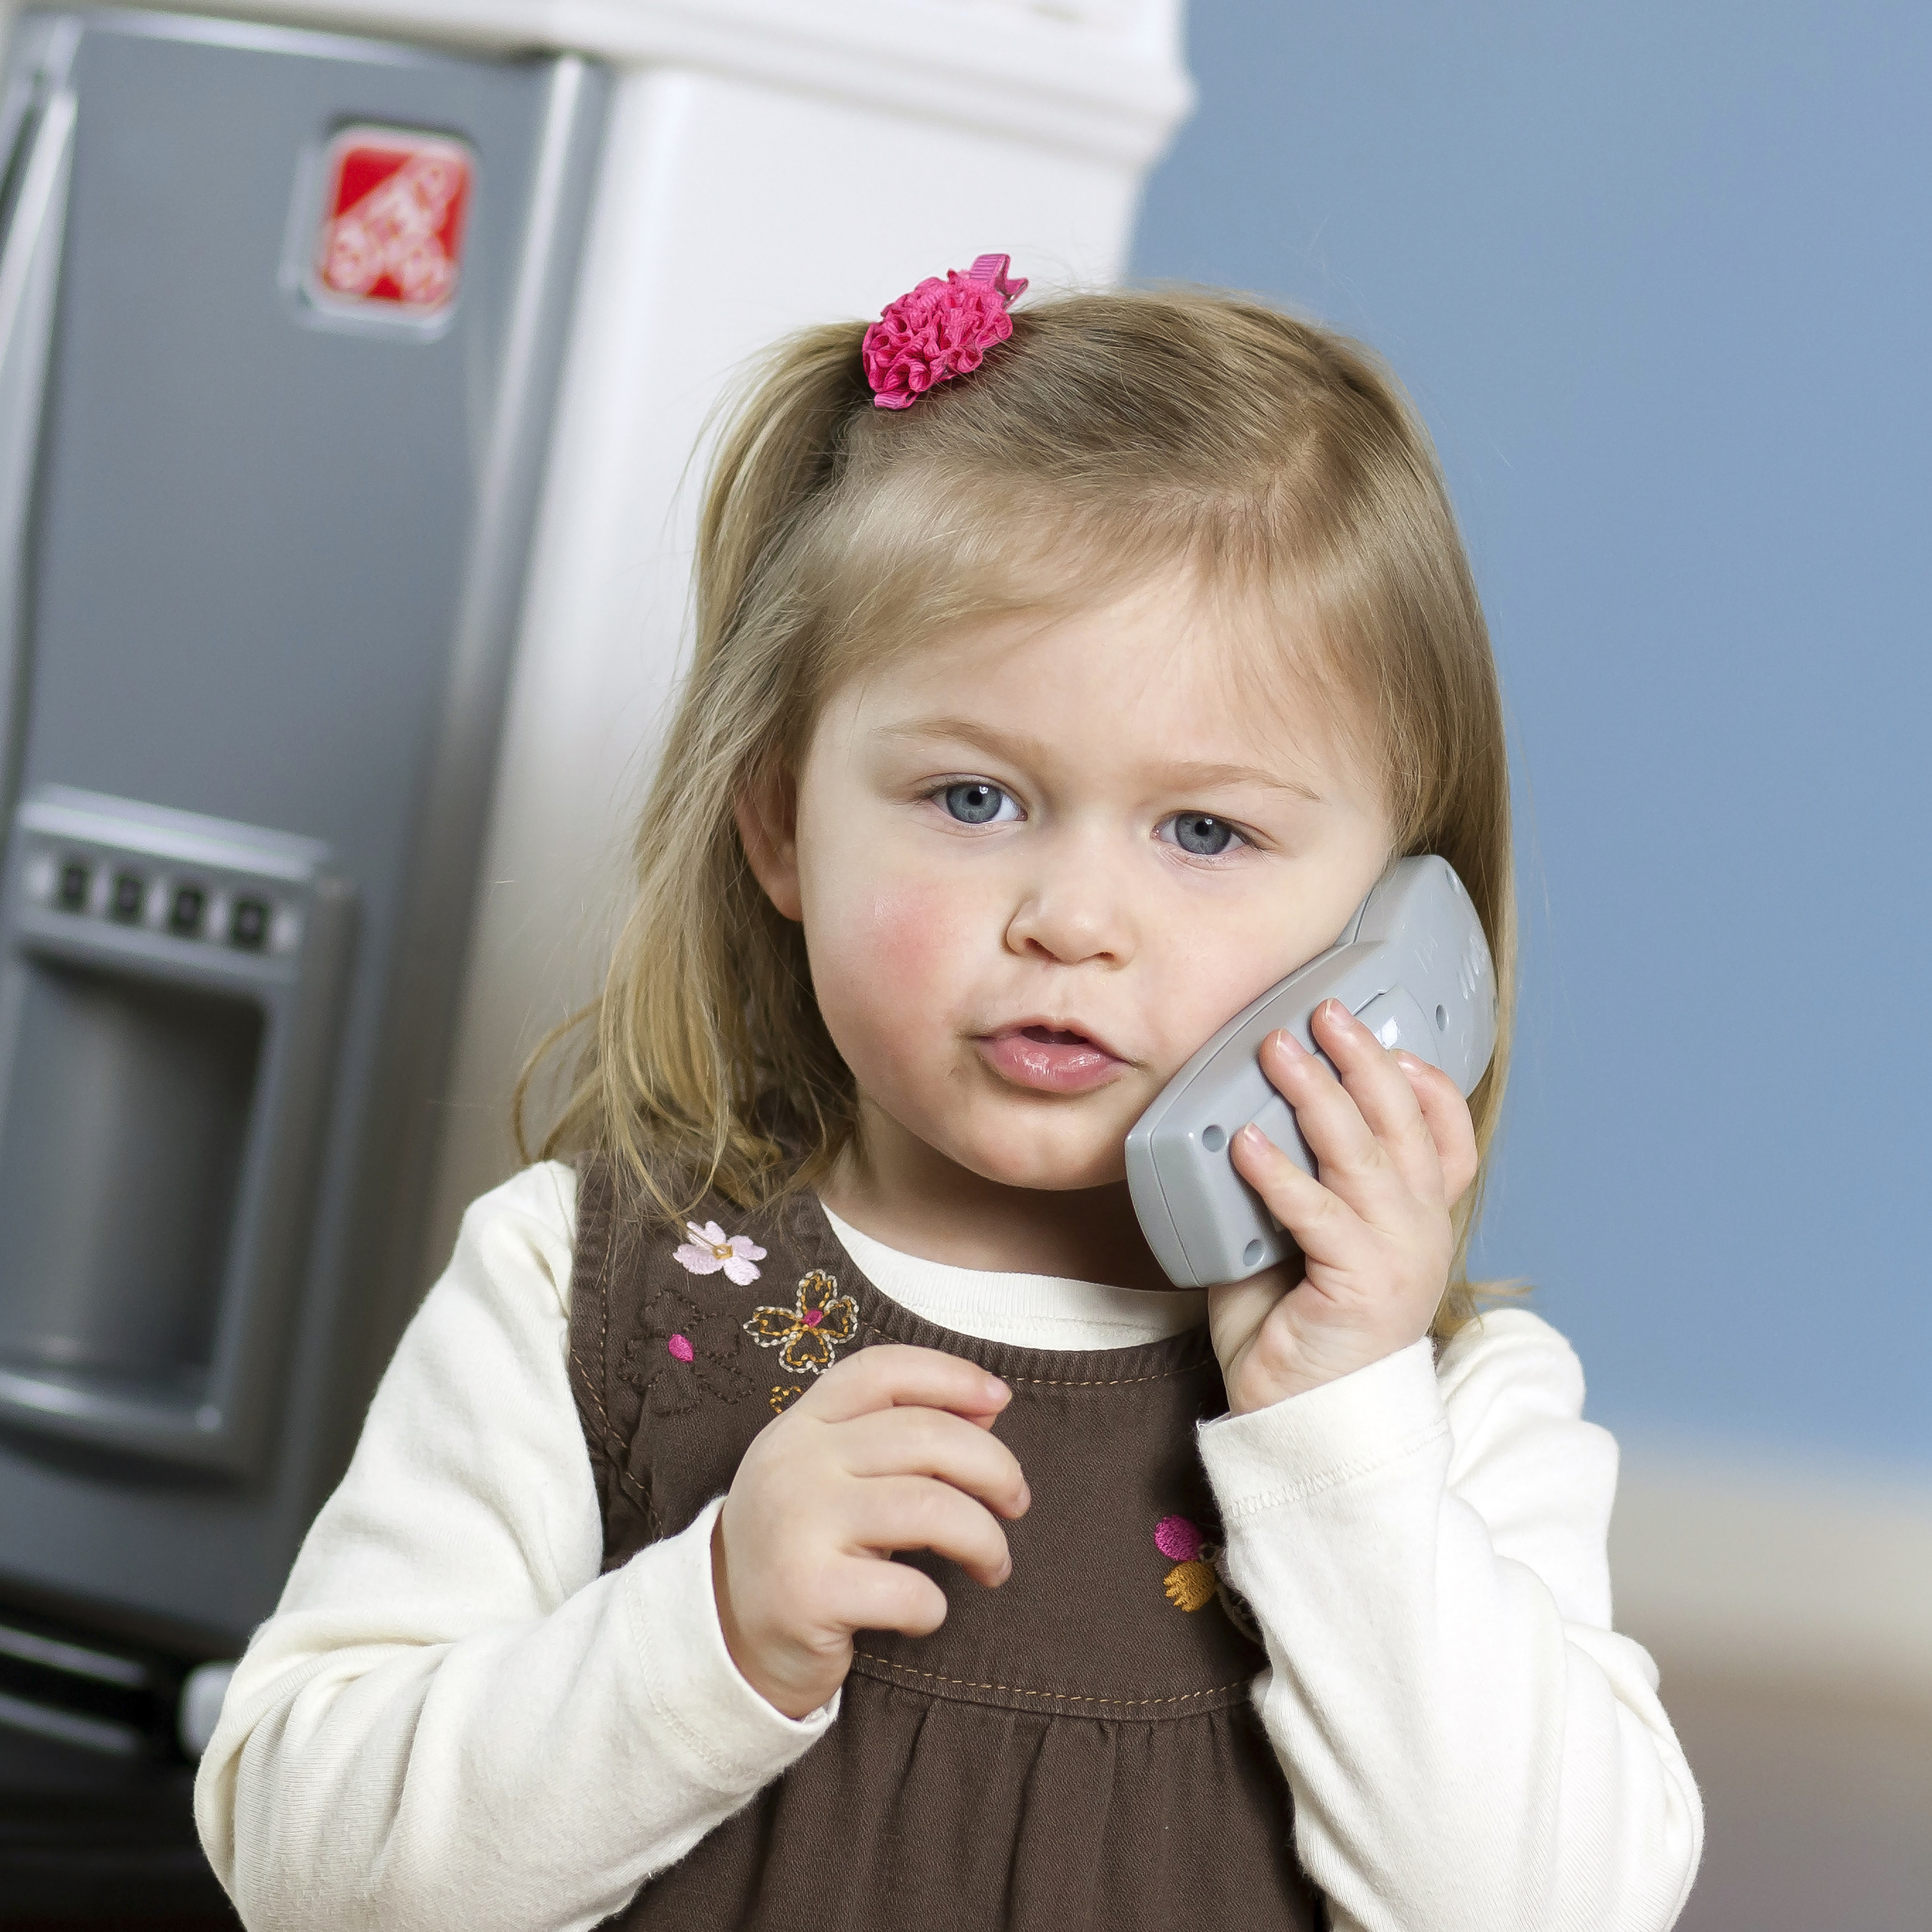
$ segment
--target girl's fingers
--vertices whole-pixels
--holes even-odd
[[[1360,1218],[1341,1196],[1313,1177],[1268,1139],[1261,1130],[1251,1124],[1241,1129],[1229,1142],[1231,1157],[1237,1172],[1259,1193],[1271,1211],[1310,1259],[1323,1258],[1336,1253],[1341,1238],[1360,1226]]]
[[[1011,1520],[1024,1514],[1030,1499],[1021,1466],[1009,1446],[960,1416],[928,1407],[909,1407],[874,1412],[839,1424],[836,1454],[848,1474],[862,1478],[902,1475],[927,1477],[948,1484]]]
[[[1405,1196],[1426,1198],[1441,1183],[1434,1170],[1435,1154],[1410,1084],[1378,1042],[1335,1001],[1317,1011],[1314,1028],[1317,1040],[1340,1071],[1341,1078],[1284,1032],[1270,1036],[1262,1051],[1263,1070],[1294,1108],[1300,1130],[1319,1164],[1321,1181],[1341,1192],[1356,1209],[1394,1208]]]
[[[1272,1034],[1263,1043],[1258,1058],[1264,1073],[1292,1106],[1304,1138],[1322,1166],[1366,1162],[1374,1156],[1374,1137],[1360,1112],[1332,1071],[1285,1030]]]
[[[892,1630],[918,1636],[929,1634],[941,1625],[949,1610],[946,1598],[939,1585],[922,1572],[907,1564],[866,1559],[846,1559],[838,1564],[838,1586],[844,1622],[853,1630]]]
[[[1440,1165],[1445,1204],[1454,1206],[1474,1180],[1480,1162],[1474,1124],[1467,1102],[1449,1075],[1407,1052],[1398,1052],[1392,1056],[1412,1087]]]
[[[978,1581],[990,1586],[1002,1582],[1011,1569],[1005,1536],[998,1522],[986,1508],[947,1483],[916,1476],[887,1476],[854,1484],[845,1508],[844,1540],[848,1548],[884,1553],[925,1549],[952,1560]]]
[[[986,1428],[1009,1400],[1011,1391],[998,1378],[973,1364],[937,1349],[890,1343],[858,1350],[824,1372],[788,1413],[808,1413],[820,1421],[835,1422],[898,1406],[920,1406],[950,1412]]]
[[[1375,1138],[1417,1192],[1436,1180],[1436,1154],[1413,1084],[1377,1037],[1339,1001],[1331,1000],[1317,1010],[1312,1028],[1319,1042],[1340,1070],[1342,1082]]]

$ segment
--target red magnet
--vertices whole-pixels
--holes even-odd
[[[442,137],[370,125],[344,129],[331,142],[324,164],[326,196],[310,278],[311,294],[329,307],[367,308],[428,320],[448,309],[457,292],[464,225],[474,174],[473,154],[463,143]]]

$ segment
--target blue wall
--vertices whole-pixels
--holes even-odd
[[[1480,1262],[1540,1284],[1539,1308],[1576,1341],[1591,1378],[1592,1413],[1635,1436],[1709,1437],[1932,1466],[1932,1156],[1928,758],[1932,488],[1932,11],[1918,4],[1760,0],[1576,8],[1198,0],[1190,28],[1200,111],[1150,187],[1134,269],[1268,292],[1365,338],[1394,360],[1441,442],[1493,627],[1516,741],[1527,975],[1513,1105]]]

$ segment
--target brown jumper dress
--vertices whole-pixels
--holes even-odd
[[[608,1166],[581,1163],[570,1324],[570,1376],[603,1509],[605,1570],[686,1526],[730,1483],[749,1441],[836,1358],[881,1341],[937,1347],[986,1366],[1013,1390],[995,1430],[1017,1455],[1033,1493],[1029,1514],[1006,1527],[1012,1574],[991,1590],[924,1552],[903,1557],[938,1580],[950,1600],[946,1622],[927,1637],[862,1632],[836,1722],[802,1759],[641,1891],[611,1924],[646,1932],[691,1928],[956,1928],[956,1932],[1111,1932],[1138,1927],[1277,1932],[1323,1924],[1322,1903],[1294,1860],[1289,1793],[1249,1699],[1264,1654],[1237,1628],[1196,1550],[1219,1526],[1192,1440],[1196,1424],[1226,1407],[1219,1369],[1204,1328],[1139,1347],[1065,1353],[986,1342],[938,1328],[886,1298],[862,1277],[808,1194],[757,1218],[711,1198],[693,1216],[766,1250],[748,1283],[731,1280],[709,1241],[692,1252],[720,1265],[698,1274],[675,1258],[678,1235],[616,1208]]]

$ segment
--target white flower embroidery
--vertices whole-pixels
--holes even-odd
[[[674,1258],[691,1274],[700,1276],[722,1270],[734,1284],[746,1286],[759,1279],[760,1271],[753,1263],[766,1257],[766,1251],[742,1234],[727,1238],[719,1224],[712,1221],[704,1224],[686,1223],[692,1241],[676,1247]]]

